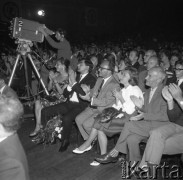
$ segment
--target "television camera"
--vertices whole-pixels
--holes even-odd
[[[16,40],[15,42],[18,44],[17,51],[18,52],[14,66],[8,83],[9,87],[11,85],[18,62],[21,56],[23,57],[24,68],[25,72],[26,84],[26,88],[28,97],[30,97],[31,89],[29,86],[28,79],[27,68],[27,64],[26,60],[29,59],[33,68],[34,72],[35,72],[38,79],[47,95],[49,95],[48,91],[36,67],[31,56],[30,51],[31,53],[31,48],[33,45],[32,41],[37,42],[43,42],[44,38],[44,35],[38,30],[40,26],[46,26],[43,24],[41,24],[37,22],[21,18],[16,17],[10,22],[11,24],[9,30],[10,28],[10,36]]]

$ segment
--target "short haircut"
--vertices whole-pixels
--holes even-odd
[[[18,130],[20,126],[21,122],[21,118],[23,114],[24,110],[23,111],[23,106],[19,100],[14,98],[8,98],[2,95],[1,97],[0,95],[0,123],[4,128],[7,132],[14,132]]]
[[[79,61],[84,61],[85,65],[89,67],[89,71],[90,73],[93,69],[93,65],[92,61],[88,58],[83,58]]]
[[[129,53],[134,52],[137,58],[138,57],[139,59],[139,53],[136,49],[132,49],[132,51],[131,49]]]
[[[155,55],[151,56],[148,60],[148,61],[152,59],[154,60],[152,61],[156,61],[156,62],[159,67],[159,62],[160,62],[159,58]]]
[[[115,67],[116,65],[114,60],[112,59],[108,60],[103,60],[105,61],[109,62],[108,63],[109,70],[113,73],[115,72]]]
[[[147,53],[148,51],[151,55],[152,56],[156,56],[157,54],[155,50],[151,49],[150,49],[145,52]]]
[[[175,62],[175,66],[178,64],[182,66],[183,66],[183,61],[181,60],[179,60]]]
[[[130,84],[133,86],[137,85],[138,83],[138,72],[136,68],[132,67],[127,67],[126,66],[125,71],[128,71],[130,76],[129,83]]]
[[[58,59],[57,58],[57,62],[59,62],[63,65],[65,66],[65,71],[68,72],[70,64],[70,60],[66,59],[65,59],[62,57]]]

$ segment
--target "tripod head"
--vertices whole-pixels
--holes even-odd
[[[17,50],[21,55],[25,55],[29,52],[31,52],[31,48],[33,45],[32,41],[23,39],[18,39],[14,42],[17,44],[18,44]]]

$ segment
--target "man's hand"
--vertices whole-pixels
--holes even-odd
[[[84,96],[83,96],[79,94],[79,97],[82,99],[90,102],[90,92],[88,93]]]
[[[86,94],[90,92],[90,86],[88,86],[85,84],[81,84],[81,87]]]
[[[69,82],[71,86],[76,82],[76,73],[70,68],[68,73],[69,75]]]
[[[38,31],[39,31],[45,36],[47,36],[48,35],[46,31],[45,30],[46,27],[44,26],[40,26],[38,27]]]
[[[173,98],[169,91],[169,90],[168,86],[165,86],[162,90],[162,94],[164,98],[167,102],[169,102],[173,101]]]
[[[140,111],[139,110],[139,114],[136,116],[131,117],[130,120],[134,121],[138,121],[144,119],[144,113]]]
[[[139,108],[143,108],[142,107],[144,103],[143,99],[140,97],[139,99],[137,96],[133,95],[131,95],[130,98],[135,105],[136,106]]]
[[[174,99],[178,101],[181,100],[182,100],[182,92],[179,86],[175,84],[170,84],[168,89],[171,94],[171,95]]]

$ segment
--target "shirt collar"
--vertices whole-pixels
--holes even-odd
[[[182,78],[178,80],[178,86],[180,86],[182,84],[183,80],[183,78]]]
[[[2,94],[3,91],[6,86],[5,84],[0,90],[0,94]]]

